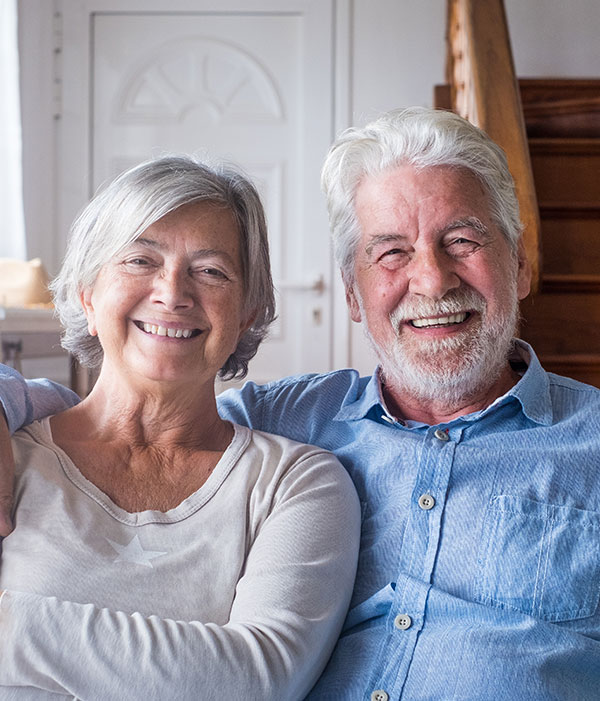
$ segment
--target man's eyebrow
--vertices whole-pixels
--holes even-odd
[[[386,244],[392,242],[398,242],[398,243],[406,241],[407,237],[403,235],[395,233],[388,233],[386,234],[378,234],[371,237],[368,244],[365,249],[366,254],[369,255],[373,252],[372,251],[376,246]]]
[[[469,228],[473,229],[484,236],[489,236],[489,228],[478,218],[470,215],[469,217],[457,219],[442,228],[439,233],[444,233],[463,228]]]

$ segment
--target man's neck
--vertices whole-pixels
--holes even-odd
[[[507,392],[519,381],[520,377],[511,367],[506,368],[493,384],[452,401],[444,401],[437,398],[425,398],[413,395],[408,391],[388,382],[382,386],[383,395],[388,411],[395,417],[401,420],[417,421],[429,425],[435,425],[447,423],[455,419],[478,411],[482,411]]]

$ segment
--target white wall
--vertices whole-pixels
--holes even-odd
[[[600,2],[596,0],[505,0],[505,4],[517,75],[521,77],[556,77],[573,78],[600,77],[600,55],[598,35],[600,31]]]

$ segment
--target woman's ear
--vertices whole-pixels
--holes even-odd
[[[248,316],[242,321],[239,328],[238,343],[241,338],[244,334],[254,323],[256,319],[257,313],[256,311],[251,311]]]
[[[92,300],[92,288],[85,288],[80,291],[80,301],[88,323],[88,330],[91,336],[97,336],[97,329],[95,319],[95,313]]]

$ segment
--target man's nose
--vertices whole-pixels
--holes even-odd
[[[188,308],[193,305],[193,298],[190,279],[187,271],[176,269],[164,269],[155,277],[152,295],[152,301],[162,305],[169,310]]]
[[[409,264],[409,291],[414,294],[425,296],[437,300],[441,299],[450,290],[459,287],[461,283],[458,275],[455,270],[453,262],[443,251],[428,248],[414,253]]]

